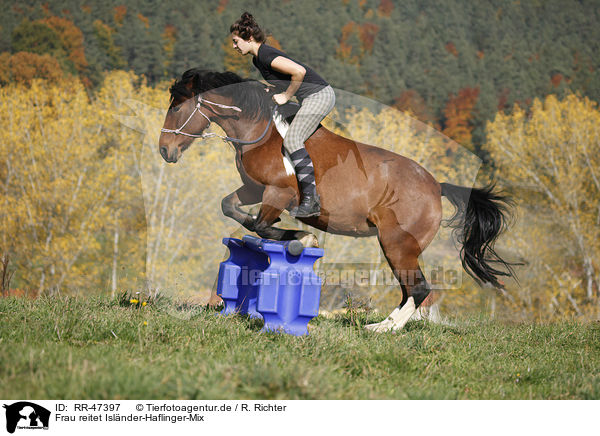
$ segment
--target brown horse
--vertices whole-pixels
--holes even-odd
[[[322,204],[321,216],[299,219],[304,223],[326,232],[357,237],[376,236],[388,262],[401,286],[403,298],[399,306],[383,322],[366,326],[372,331],[400,330],[431,291],[419,267],[418,258],[437,233],[442,217],[441,197],[445,196],[458,208],[454,219],[457,238],[462,245],[461,256],[463,268],[480,283],[489,283],[501,289],[498,275],[513,276],[510,266],[494,252],[493,244],[505,226],[509,199],[493,192],[492,187],[474,189],[438,182],[422,167],[414,161],[389,151],[342,137],[321,126],[304,144],[313,161],[317,188]],[[167,162],[175,163],[196,137],[207,137],[202,133],[213,121],[222,128],[235,148],[236,164],[244,185],[221,200],[223,213],[264,238],[280,240],[299,239],[306,236],[306,232],[273,227],[284,209],[289,210],[298,204],[300,194],[295,175],[286,166],[282,151],[282,138],[271,122],[273,103],[263,84],[228,73],[220,73],[193,69],[185,72],[170,90],[172,98],[159,141],[159,152]],[[256,218],[245,212],[239,206],[262,203]],[[493,262],[504,265],[508,272],[494,269]]]

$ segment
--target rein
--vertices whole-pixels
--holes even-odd
[[[183,124],[183,125],[176,129],[171,129],[161,128],[161,132],[166,133],[172,133],[176,135],[180,134],[189,137],[206,139],[204,138],[218,137],[225,141],[229,141],[235,143],[244,145],[257,143],[263,139],[267,133],[274,117],[271,116],[267,125],[264,131],[258,139],[250,141],[243,140],[226,136],[219,135],[215,133],[190,134],[182,131],[183,129],[191,119],[196,112],[203,116],[208,122],[208,124],[205,129],[209,127],[212,121],[200,110],[202,103],[204,103],[227,109],[232,109],[238,112],[243,112],[238,106],[229,106],[209,101],[203,98],[199,94],[197,103],[194,109],[188,118]]]

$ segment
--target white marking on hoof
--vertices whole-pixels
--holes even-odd
[[[415,313],[416,309],[413,297],[409,297],[405,305],[401,308],[395,308],[393,312],[384,320],[380,323],[370,324],[364,327],[369,330],[380,333],[390,331],[397,331],[402,329],[414,313]]]

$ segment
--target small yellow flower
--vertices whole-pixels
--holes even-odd
[[[143,324],[145,326],[147,326],[147,322],[145,320]]]
[[[130,302],[132,304],[137,304],[139,301],[136,299],[131,299]]]
[[[146,306],[147,304],[147,302],[143,302],[142,305],[142,306]]]

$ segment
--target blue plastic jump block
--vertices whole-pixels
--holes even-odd
[[[216,293],[222,297],[225,306],[221,314],[239,313],[247,314],[251,317],[262,317],[264,321],[263,331],[280,331],[297,336],[308,334],[307,323],[318,314],[322,281],[313,270],[314,263],[325,253],[321,248],[304,248],[300,254],[296,256],[290,254],[287,249],[290,241],[275,241],[246,235],[242,239],[224,238],[222,243],[229,248],[230,257],[220,264]]]

